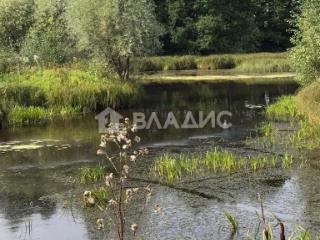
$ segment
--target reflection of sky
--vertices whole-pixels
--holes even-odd
[[[76,222],[69,213],[65,213],[63,210],[59,210],[49,218],[42,219],[44,218],[39,214],[34,214],[26,219],[22,222],[17,224],[9,224],[3,217],[0,213],[0,227],[1,239],[6,240],[22,240],[26,239],[41,240],[57,240],[55,239],[68,240],[79,239],[79,240],[88,238],[86,228],[83,223],[79,217],[77,217]],[[29,223],[30,227],[31,235],[29,235]]]

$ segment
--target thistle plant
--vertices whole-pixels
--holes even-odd
[[[133,199],[138,192],[143,192],[147,203],[151,196],[152,190],[149,185],[142,190],[135,187],[129,187],[128,180],[130,173],[131,165],[133,164],[143,156],[149,153],[148,148],[138,149],[135,150],[134,145],[140,142],[141,138],[135,134],[137,129],[135,125],[131,124],[129,119],[127,117],[123,123],[115,124],[111,124],[108,126],[106,134],[101,136],[101,142],[97,154],[106,158],[112,167],[112,171],[107,174],[105,178],[105,187],[110,196],[110,197],[106,202],[105,207],[98,203],[94,203],[99,209],[107,213],[111,213],[112,219],[117,231],[118,240],[123,240],[125,237],[125,229],[128,229],[126,220],[126,211],[132,202]],[[111,154],[106,150],[108,145],[115,145],[117,150],[116,153]],[[135,236],[138,227],[137,223],[131,223],[130,228]],[[98,219],[97,224],[99,229],[104,228],[103,219]],[[90,192],[86,192],[86,199],[90,200],[92,206],[92,200]]]

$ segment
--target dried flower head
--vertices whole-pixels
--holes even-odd
[[[97,225],[97,229],[100,230],[104,228],[104,219],[97,219],[96,223]]]
[[[135,162],[137,160],[137,156],[135,155],[131,155],[130,157],[130,161]]]
[[[138,225],[134,223],[134,224],[131,225],[131,230],[133,231],[134,235],[135,235],[138,228]]]
[[[129,173],[129,166],[128,165],[124,165],[123,168],[124,173],[127,174]]]
[[[113,173],[111,173],[105,177],[105,180],[106,186],[110,187],[112,182],[113,177]]]
[[[142,140],[141,139],[139,136],[135,136],[134,140],[136,140],[134,141],[138,143]]]

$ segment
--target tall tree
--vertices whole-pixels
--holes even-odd
[[[34,4],[33,0],[1,0],[0,3],[0,48],[5,49],[9,49],[19,53],[21,44],[33,23]]]
[[[35,0],[36,5],[35,16],[35,22],[28,34],[24,42],[23,51],[24,54],[31,57],[37,55],[42,62],[49,63],[64,63],[72,53],[76,41],[70,32],[71,31],[68,25],[66,14],[66,0]]]
[[[157,21],[155,15],[155,7],[151,0],[98,0],[94,1],[88,0],[72,1],[70,7],[70,21],[80,39],[80,46],[91,49],[96,53],[105,58],[114,68],[122,80],[129,80],[130,61],[131,57],[153,54],[160,46],[159,38],[161,34],[161,27]]]

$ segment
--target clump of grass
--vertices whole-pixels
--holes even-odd
[[[301,112],[305,115],[309,122],[315,124],[320,125],[320,82],[318,81],[317,81],[301,90],[298,94],[296,98],[297,106],[300,112]]]
[[[132,64],[131,65],[131,71],[134,72],[138,73],[139,72],[148,72],[159,71],[163,71],[164,69],[165,62],[166,62],[164,57],[146,57],[144,58],[135,58]]]
[[[200,162],[198,158],[193,158],[189,159],[186,155],[172,156],[165,154],[159,158],[155,165],[154,170],[158,176],[165,176],[167,181],[169,182],[173,182],[175,180],[181,179],[181,178],[184,173],[191,174],[191,175],[197,171],[198,171]]]
[[[80,182],[84,184],[89,183],[95,183],[99,181],[103,178],[105,174],[105,170],[103,166],[99,164],[99,165],[92,167],[85,167],[80,169]]]
[[[245,161],[242,159],[237,159],[236,156],[231,153],[227,151],[222,150],[218,150],[216,147],[215,149],[207,152],[204,158],[204,166],[208,169],[214,172],[222,171],[223,172],[228,172],[236,170],[241,168],[245,165]]]
[[[110,200],[111,198],[111,193],[107,191],[107,189],[103,187],[98,187],[100,188],[95,188],[91,191],[92,195],[92,196],[95,200],[96,204],[102,207],[106,207],[109,198]]]
[[[14,106],[9,112],[8,117],[8,121],[10,126],[16,127],[31,126],[36,126],[45,124],[50,121],[56,118],[65,119],[71,118],[73,116],[78,113],[77,109],[74,109],[70,107],[56,107],[48,108],[29,106],[30,107],[20,106]]]
[[[231,55],[212,55],[210,56],[197,58],[197,67],[198,69],[207,70],[228,69],[232,69],[236,67],[236,63],[235,58]]]
[[[287,169],[291,167],[293,163],[293,157],[287,153],[285,153],[285,155],[282,161],[282,167],[285,169]]]
[[[284,167],[286,168],[292,165],[293,161],[292,156],[287,155],[282,161],[275,156],[266,156],[260,155],[245,157],[239,157],[227,151],[216,148],[207,151],[204,155],[200,154],[188,155],[182,154],[177,156],[166,154],[157,159],[153,168],[153,172],[163,180],[171,183],[177,180],[181,180],[186,175],[198,174],[204,171],[208,171],[216,173],[234,172],[240,170],[249,170],[254,172],[266,168]]]
[[[32,69],[20,74],[14,73],[4,74],[0,75],[0,96],[12,105],[17,107],[9,110],[9,119],[12,125],[32,125],[45,123],[50,117],[51,113],[61,115],[61,117],[65,117],[73,113],[86,112],[92,112],[103,109],[107,106],[115,107],[118,106],[127,106],[133,103],[138,95],[139,90],[137,85],[133,83],[124,83],[114,79],[109,79],[98,74],[90,70],[85,71],[81,68],[65,67],[58,67],[47,69]]]
[[[277,102],[267,107],[266,111],[266,115],[268,119],[279,121],[289,121],[287,120],[295,119],[301,117],[301,115],[297,107],[296,101],[294,96],[284,96],[279,98]]]
[[[195,61],[195,57],[191,56],[182,56],[180,57],[167,57],[164,65],[164,69],[162,69],[166,71],[169,70],[192,70],[197,69],[197,65]]]
[[[241,63],[237,65],[236,70],[237,72],[248,73],[263,73],[288,72],[292,72],[292,69],[288,60],[286,59],[276,59],[278,60],[270,59],[255,59],[251,61],[246,61]]]
[[[307,149],[312,150],[318,148],[320,144],[320,125],[312,123],[306,120],[300,120],[299,124],[298,125],[298,130],[289,136],[290,140],[290,141],[296,148],[301,149]]]
[[[32,107],[27,107],[15,106],[10,112],[8,116],[9,125],[14,126],[26,126],[39,125],[43,124],[48,120],[49,116],[48,112],[43,108],[30,106]]]
[[[235,216],[234,216],[228,212],[226,211],[223,212],[230,226],[231,232],[232,230],[232,235],[233,235],[237,232],[238,228],[238,224],[236,219]]]
[[[259,125],[258,130],[260,134],[262,134],[263,137],[269,137],[267,138],[271,137],[274,131],[274,128],[273,128],[271,123],[265,122],[263,122],[263,123]]]

